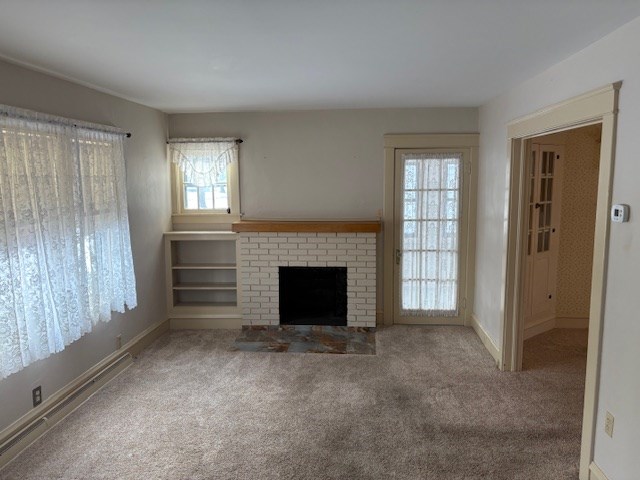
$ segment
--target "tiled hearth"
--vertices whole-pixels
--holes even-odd
[[[361,327],[305,326],[288,326],[243,326],[240,336],[236,339],[233,350],[253,352],[303,353],[353,354],[376,355],[375,328]]]
[[[347,327],[376,327],[376,233],[368,232],[254,232],[240,231],[240,244],[242,307],[243,325],[279,325],[279,267],[284,266],[315,267],[347,267]]]

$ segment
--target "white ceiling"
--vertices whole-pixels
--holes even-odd
[[[477,106],[579,50],[640,15],[640,0],[181,0],[0,0],[0,57],[41,70],[168,112],[447,106]]]

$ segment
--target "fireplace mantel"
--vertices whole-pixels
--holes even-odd
[[[378,221],[336,221],[326,220],[312,221],[266,220],[246,220],[232,223],[232,232],[278,232],[327,233],[377,233],[381,231],[381,223]]]

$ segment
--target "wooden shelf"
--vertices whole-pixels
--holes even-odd
[[[237,283],[180,283],[173,285],[173,290],[233,290],[237,290]]]
[[[238,265],[234,264],[222,264],[200,263],[201,264],[194,263],[188,264],[177,264],[172,266],[172,269],[177,270],[236,270]]]
[[[172,321],[176,319],[192,322],[196,319],[196,329],[208,324],[207,328],[241,322],[241,310],[238,302],[240,298],[240,287],[237,282],[240,270],[238,258],[238,234],[230,231],[174,231],[164,233],[166,291],[168,316]],[[211,321],[210,325],[205,322]]]
[[[182,308],[205,307],[216,307],[214,308],[223,307],[237,307],[237,304],[234,302],[179,302],[174,305],[174,308]]]
[[[381,231],[381,223],[378,221],[284,221],[262,220],[246,220],[232,223],[232,232],[303,232],[314,233],[377,233]]]

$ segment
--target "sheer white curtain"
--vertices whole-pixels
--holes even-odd
[[[201,187],[211,186],[217,182],[217,178],[226,171],[227,165],[238,158],[238,146],[235,138],[174,138],[169,140],[172,163],[177,163],[191,184]]]
[[[125,307],[134,308],[137,303],[128,221],[122,132],[106,127],[101,131],[63,119],[5,106],[0,108],[0,379],[20,370],[31,363],[59,351],[91,330],[97,322],[110,320],[112,311],[124,312]]]
[[[462,153],[408,153],[402,155],[403,169],[403,201],[401,287],[401,315],[438,317],[458,315],[458,269],[461,203],[460,198]]]

